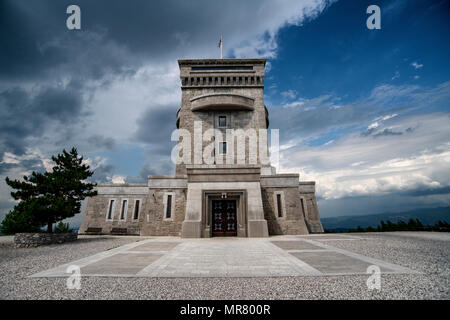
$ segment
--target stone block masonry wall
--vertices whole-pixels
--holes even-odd
[[[89,198],[86,209],[86,215],[80,229],[80,233],[89,233],[89,228],[101,228],[100,234],[110,234],[113,228],[127,228],[129,234],[134,234],[139,235],[141,223],[143,220],[143,214],[145,211],[147,197],[132,195],[122,194],[124,195],[101,195]],[[120,217],[122,207],[123,199],[127,199],[127,213],[123,220]],[[140,200],[140,210],[138,219],[134,219],[134,207],[136,203],[136,200]],[[111,199],[115,201],[114,208],[112,215],[112,219],[107,218],[109,208]]]
[[[86,214],[80,229],[80,234],[110,234],[120,232],[120,234],[149,236],[153,235],[158,236],[179,236],[181,231],[181,225],[184,219],[185,211],[186,193],[186,189],[180,188],[150,188],[145,185],[101,185],[97,187],[99,193],[97,196],[89,198],[86,208]],[[174,202],[170,219],[166,217],[165,206],[168,193],[172,195]],[[140,207],[137,219],[135,219],[135,206],[138,199]],[[123,201],[127,200],[127,205],[126,215],[122,217]],[[111,213],[111,218],[108,217],[111,200],[114,200],[114,207]]]
[[[156,236],[180,236],[182,224],[185,216],[186,194],[186,189],[171,189],[150,189],[145,214],[146,215],[145,220],[142,225],[141,235]],[[174,205],[171,211],[171,217],[167,219],[165,209],[167,210],[165,203],[169,194],[171,194],[174,200]]]
[[[88,198],[85,214],[80,230],[80,234],[86,233],[89,234],[89,230],[98,229],[102,229],[95,233],[105,234],[110,234],[113,229],[119,230],[123,228],[127,230],[126,234],[141,235],[141,226],[144,221],[144,217],[147,206],[148,194],[148,186],[143,184],[129,185],[118,185],[106,184],[97,186],[98,195],[94,197]],[[139,200],[139,210],[137,219],[135,219],[134,212],[136,204],[136,200]],[[127,200],[126,213],[122,219],[121,215],[124,200]],[[109,210],[111,200],[114,200],[114,206],[109,220],[108,216]]]
[[[308,231],[300,204],[300,200],[298,188],[292,187],[267,187],[262,189],[262,196],[265,218],[268,224],[269,235],[295,235],[308,234]],[[276,199],[276,194],[281,193],[283,216],[278,218],[278,211]]]
[[[307,226],[310,233],[323,233],[324,231],[320,219],[317,202],[315,195],[315,182],[300,182],[299,187],[299,191],[300,195],[301,203],[303,207],[302,210],[303,210]]]
[[[14,237],[14,242],[16,247],[24,248],[27,247],[37,247],[43,245],[62,243],[67,242],[71,242],[77,240],[79,234],[73,233],[17,233]]]
[[[261,88],[246,88],[224,89],[199,88],[195,89],[183,90],[182,97],[182,105],[179,111],[180,123],[179,127],[190,132],[191,138],[191,145],[192,147],[190,164],[195,164],[194,147],[194,127],[196,122],[202,122],[202,132],[206,132],[206,130],[216,128],[217,118],[220,115],[227,115],[229,124],[228,129],[240,129],[244,130],[253,129],[267,129],[266,116],[266,109]],[[254,105],[255,110],[251,111],[209,111],[199,112],[191,110],[191,99],[200,96],[208,94],[219,93],[237,94],[249,97],[255,100]],[[186,164],[182,163],[176,165],[176,176],[186,175]],[[245,164],[250,164],[250,157],[249,142],[245,141]],[[237,164],[237,140],[235,137],[233,163]],[[200,158],[202,159],[203,150],[212,143],[209,141],[203,141]],[[257,153],[259,144],[259,134],[256,137],[256,145],[255,150]],[[226,134],[226,129],[221,130],[225,142]],[[260,162],[259,154],[253,155],[256,158],[258,165]],[[218,156],[218,151],[215,155]],[[218,141],[216,147],[218,148]]]

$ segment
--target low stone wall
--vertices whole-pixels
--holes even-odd
[[[33,247],[37,247],[43,245],[54,244],[74,241],[77,240],[78,234],[76,233],[16,233],[14,237],[14,242],[16,247],[20,248]]]

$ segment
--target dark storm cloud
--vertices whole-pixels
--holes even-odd
[[[15,205],[16,204],[10,201],[4,200],[0,200],[0,221],[2,221],[4,217]]]
[[[450,186],[443,186],[445,187],[429,188],[418,188],[414,190],[408,191],[403,192],[403,194],[411,196],[418,196],[437,195],[446,195],[446,194],[450,195]]]
[[[373,136],[374,138],[386,136],[399,136],[404,134],[405,133],[412,133],[414,130],[414,128],[408,127],[406,130],[402,131],[394,131],[394,130],[390,128],[386,128],[382,130],[378,130],[377,128],[370,128],[360,134],[363,136]]]
[[[395,131],[389,128],[386,128],[381,131],[375,134],[374,133],[374,137],[387,136],[396,136],[401,135],[404,133],[402,132]]]
[[[154,157],[152,161],[143,165],[140,170],[140,173],[139,171],[140,176],[146,180],[149,175],[166,175],[173,174],[174,166],[174,164],[168,159],[164,157]]]
[[[157,109],[149,109],[141,116],[137,122],[137,128],[134,136],[137,141],[149,144],[152,146],[152,153],[159,153],[163,151],[164,155],[170,154],[173,144],[170,139],[172,133],[176,128],[176,116],[177,106],[163,106]]]
[[[90,177],[89,180],[98,183],[100,183],[111,182],[107,179],[112,176],[115,170],[115,166],[108,164],[101,164],[95,168],[93,176]]]
[[[109,69],[119,73],[135,69],[145,61],[162,62],[173,61],[178,58],[207,57],[217,53],[217,43],[220,33],[227,31],[224,35],[227,47],[231,49],[245,42],[249,48],[248,40],[260,39],[259,44],[264,47],[270,42],[261,35],[267,35],[267,30],[273,32],[290,21],[292,23],[305,16],[314,16],[324,8],[328,2],[288,3],[284,6],[274,4],[270,1],[252,0],[244,1],[176,0],[154,1],[143,0],[125,1],[97,0],[42,0],[38,1],[18,0],[3,0],[0,5],[0,39],[2,46],[0,53],[0,73],[4,77],[36,77],[43,73],[50,75],[49,70],[78,66],[72,70],[79,73],[91,73],[90,77],[99,77]],[[81,8],[81,30],[70,31],[66,27],[66,7],[75,4]],[[255,48],[257,52],[265,52],[260,48]],[[250,18],[253,12],[256,19]]]
[[[0,93],[0,118],[2,119],[0,125],[0,157],[3,157],[3,153],[8,151],[18,155],[23,154],[28,144],[27,139],[31,137],[35,138],[41,136],[44,132],[49,123],[54,122],[66,125],[70,124],[79,119],[83,113],[82,106],[82,100],[80,91],[69,84],[65,87],[44,87],[36,92],[28,92],[23,89],[18,87],[5,90]]]
[[[54,54],[52,57],[48,56],[44,58],[39,51],[37,44],[42,41],[47,40],[55,33],[56,28],[51,28],[40,19],[42,13],[42,7],[37,6],[34,10],[27,10],[28,5],[30,9],[37,4],[36,2],[4,1],[0,1],[0,40],[2,44],[2,48],[0,51],[0,73],[1,77],[9,77],[12,75],[31,75],[39,69],[47,68],[56,63],[63,61],[63,55]],[[49,12],[44,13],[48,18]]]
[[[360,134],[363,136],[369,136],[373,134],[376,130],[376,128],[369,128]]]
[[[69,31],[65,25],[67,16],[66,9],[73,1],[29,1],[15,0],[13,1],[2,1],[0,13],[0,40],[2,44],[2,50],[0,50],[0,78],[10,79],[41,80],[46,78],[72,75],[81,79],[96,79],[100,78],[109,72],[129,72],[131,67],[130,61],[124,51],[106,38],[107,28],[103,26],[97,25],[77,31]],[[85,3],[86,15],[83,14],[83,21],[90,25],[89,13],[91,6],[93,13],[101,1]]]
[[[139,176],[127,176],[124,180],[128,183],[148,183],[148,175],[173,175],[175,166],[167,157],[155,157],[149,163],[145,163],[139,170]]]
[[[45,168],[42,166],[42,162],[41,159],[35,158],[33,159],[27,159],[21,160],[17,163],[0,163],[0,174],[7,172],[12,169],[19,168],[25,168],[30,171],[43,172],[41,173],[45,172]]]
[[[225,38],[229,49],[245,40],[257,38],[260,33],[267,30],[275,31],[287,22],[305,14],[302,6],[295,6],[296,10],[289,9],[285,6],[277,6],[278,15],[273,15],[271,2],[251,1],[215,2],[204,0],[190,2],[178,0],[160,1],[135,0],[131,2],[102,0],[41,0],[37,1],[19,0],[5,0],[0,2],[0,90],[22,96],[22,102],[17,101],[17,116],[8,123],[2,122],[0,150],[22,154],[27,146],[27,138],[31,136],[40,137],[44,132],[49,119],[65,123],[67,118],[76,121],[80,96],[93,97],[97,89],[108,85],[119,78],[133,76],[144,63],[165,63],[179,58],[202,57],[217,53],[217,42],[220,32],[226,30]],[[173,128],[175,108],[154,114],[144,114],[144,118],[151,120],[148,124],[143,121],[138,122],[137,136],[139,141],[150,143],[155,152],[167,152],[166,140]],[[66,8],[73,3],[81,7],[81,30],[67,30],[66,25]],[[78,133],[65,129],[46,142],[50,145],[58,145]],[[72,90],[77,90],[78,96],[68,95],[53,83],[65,83],[72,82]],[[95,147],[99,143],[107,148],[111,147],[110,143],[93,138],[86,141]],[[31,106],[40,108],[34,115],[36,121],[31,121],[27,111],[21,112]],[[32,95],[26,92],[31,87],[41,91],[40,95]],[[258,19],[248,19],[248,13],[258,11]]]
[[[407,192],[391,192],[385,195],[355,196],[357,197],[344,197],[336,199],[317,199],[321,217],[331,217],[344,215],[348,216],[357,215],[364,215],[381,213],[386,212],[399,212],[422,208],[435,207],[441,205],[447,205],[450,195],[446,192],[438,195],[440,195],[448,198],[441,203],[434,201],[430,204],[426,199],[435,195],[434,193],[426,194],[422,194],[423,189],[418,189],[409,193]]]
[[[116,144],[114,139],[112,138],[103,136],[103,135],[96,134],[91,136],[87,139],[87,140],[90,145],[96,148],[102,149],[115,150],[116,148]]]
[[[80,116],[82,109],[82,103],[80,91],[72,90],[70,87],[69,90],[51,87],[42,91],[34,100],[33,112],[37,112],[46,117],[60,121],[61,123],[70,122]]]
[[[377,132],[377,128],[370,128],[360,134],[363,136],[369,136],[371,135],[376,138],[376,137],[387,136],[398,136],[403,134],[403,132],[397,131],[395,131],[390,128],[386,128],[380,131],[379,129]],[[407,132],[412,132],[411,127],[404,131]]]
[[[144,112],[137,122],[137,128],[133,138],[139,142],[148,144],[148,149],[147,154],[150,160],[149,162],[143,164],[139,172],[139,176],[129,176],[125,178],[128,183],[138,183],[147,182],[149,175],[155,175],[173,174],[175,166],[171,161],[170,157],[172,149],[177,143],[170,140],[172,133],[176,128],[176,106],[161,106],[157,109],[150,109]]]

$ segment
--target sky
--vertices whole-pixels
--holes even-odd
[[[149,174],[175,174],[170,154],[175,143],[170,140],[181,98],[177,58],[219,58],[218,39],[223,35],[224,54],[226,58],[267,58],[264,99],[270,114],[270,129],[280,129],[281,158],[279,172],[298,172],[302,181],[315,180],[320,216],[325,217],[407,211],[412,209],[450,205],[450,50],[450,1],[312,0],[183,1],[179,0],[152,1],[0,0],[0,219],[15,205],[4,177],[19,178],[32,172],[52,169],[51,156],[75,146],[95,172],[92,180],[98,182],[145,182]],[[68,30],[66,7],[76,3],[81,9],[81,30]],[[381,11],[381,29],[368,30],[366,7],[377,4]]]

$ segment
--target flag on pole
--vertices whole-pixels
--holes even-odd
[[[220,39],[218,45],[218,46],[220,49],[220,57],[222,60],[223,56],[222,51],[223,45],[222,40],[222,36],[221,34]]]

